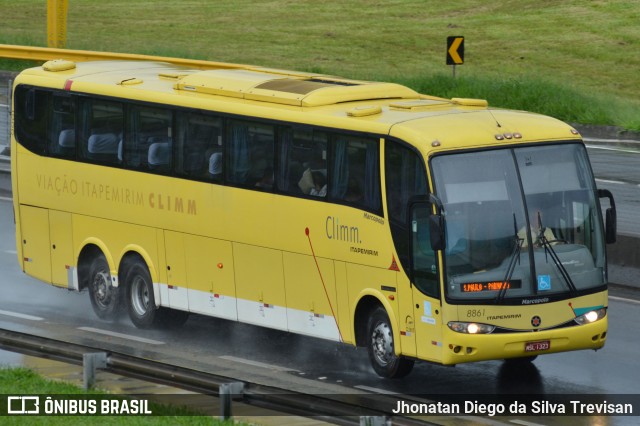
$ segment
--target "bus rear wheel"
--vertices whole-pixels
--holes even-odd
[[[136,261],[130,265],[125,275],[124,283],[126,290],[126,303],[129,316],[133,324],[139,328],[149,328],[155,326],[158,320],[158,310],[155,304],[155,300],[153,290],[153,286],[150,274],[147,267],[141,261]]]
[[[189,314],[188,312],[159,307],[161,308],[156,307],[152,281],[148,269],[145,264],[140,261],[136,261],[130,265],[126,273],[124,283],[126,290],[127,307],[130,319],[135,326],[139,328],[151,328],[155,327],[164,328],[177,328],[183,325],[188,318]]]
[[[104,255],[101,254],[94,258],[89,269],[89,281],[88,286],[91,304],[95,313],[100,319],[107,320],[113,320],[118,314],[121,308],[119,288],[114,287],[108,264]]]
[[[380,306],[373,310],[369,318],[367,330],[367,346],[370,360],[373,368],[379,376],[387,378],[400,378],[405,376],[410,373],[414,365],[414,361],[395,355],[393,332],[389,318],[384,308]]]

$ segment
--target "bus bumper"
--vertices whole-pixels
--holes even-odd
[[[597,350],[604,346],[606,339],[608,323],[608,316],[593,323],[558,329],[534,332],[522,332],[474,335],[459,333],[446,329],[443,338],[443,364],[448,365],[487,360],[527,357],[546,354],[587,349]]]

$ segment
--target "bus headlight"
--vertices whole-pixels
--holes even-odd
[[[478,323],[458,322],[454,322],[452,321],[447,324],[450,329],[456,332],[470,334],[488,334],[494,331],[495,326],[491,325]]]
[[[601,308],[596,310],[588,312],[575,318],[575,322],[581,325],[586,324],[592,323],[605,317],[606,315],[606,308]]]

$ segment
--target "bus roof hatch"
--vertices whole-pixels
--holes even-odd
[[[299,77],[249,70],[211,70],[194,73],[181,78],[174,84],[174,89],[179,90],[282,104],[308,107],[329,105],[346,102],[381,99],[417,99],[420,95],[416,92],[404,86],[398,84],[343,80],[320,76],[306,77]]]

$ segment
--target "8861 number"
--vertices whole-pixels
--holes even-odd
[[[467,311],[467,318],[481,318],[485,316],[485,310],[483,309],[470,309],[468,310]]]

